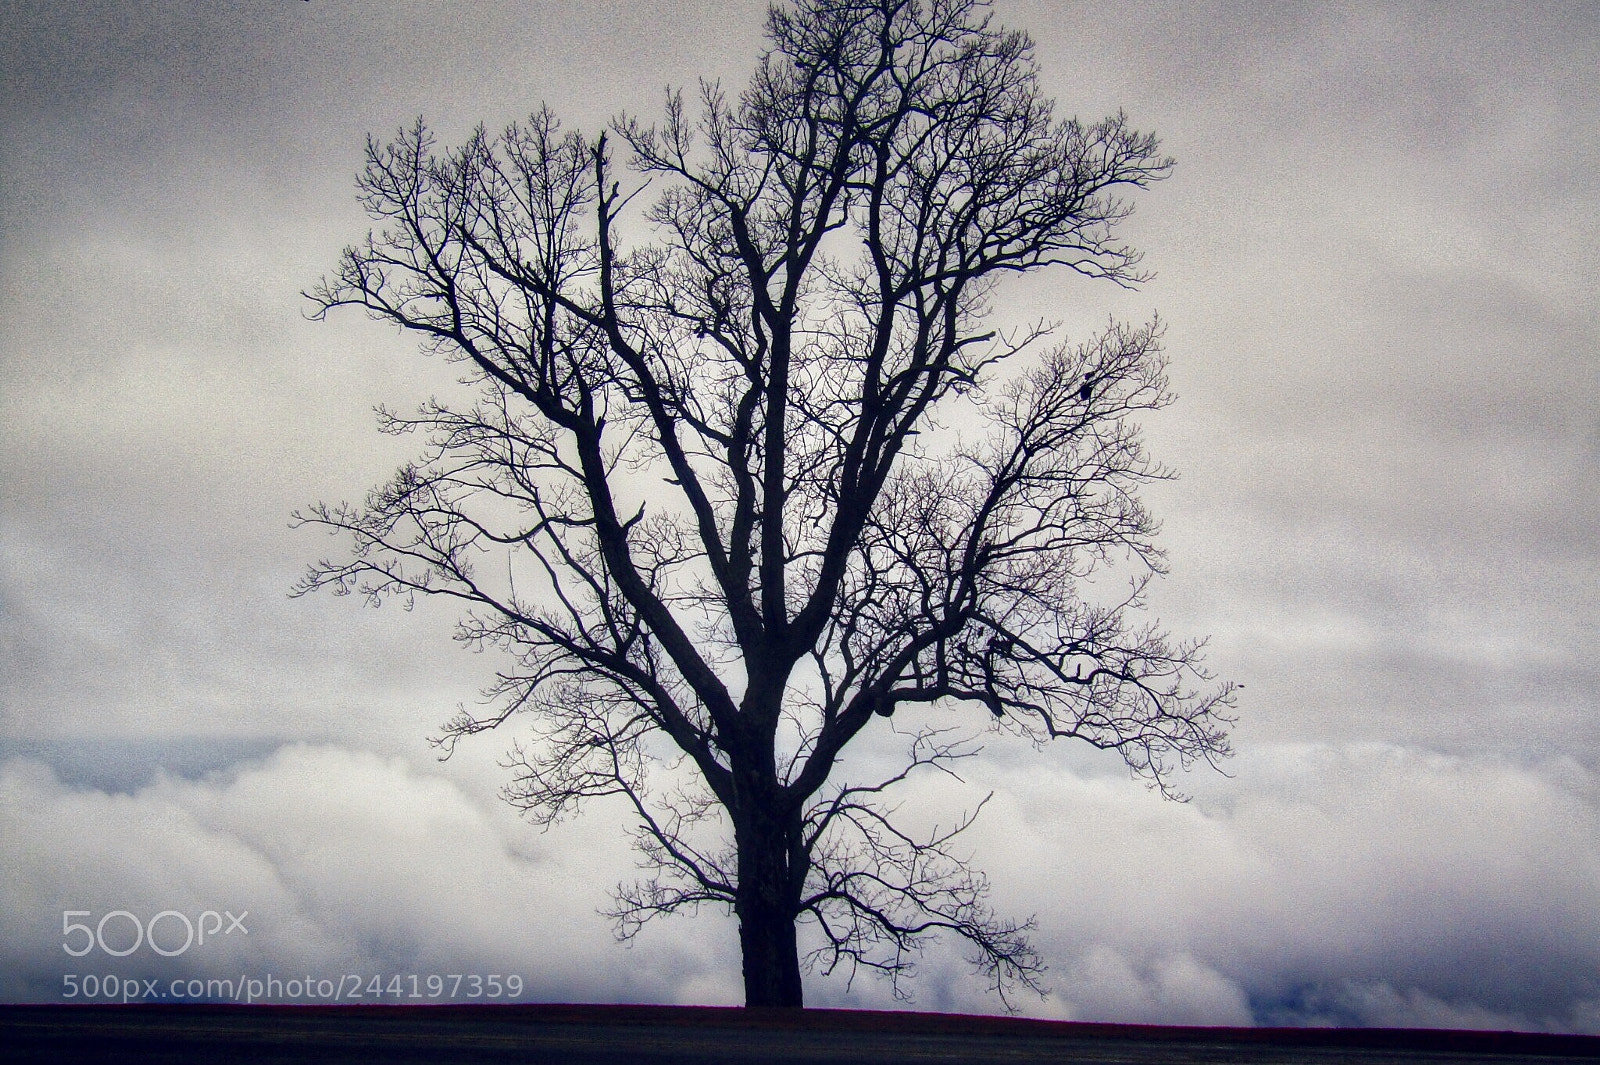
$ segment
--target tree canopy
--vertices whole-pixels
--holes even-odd
[[[1136,622],[1146,579],[1164,566],[1138,486],[1168,474],[1145,453],[1134,417],[1169,403],[1158,325],[1115,325],[1087,340],[1057,343],[1045,326],[1009,331],[991,325],[998,284],[1008,275],[1051,269],[1132,286],[1142,280],[1138,254],[1117,237],[1129,194],[1163,177],[1172,161],[1121,115],[1090,124],[1059,118],[1040,91],[1028,37],[999,27],[974,0],[802,0],[769,13],[766,50],[741,95],[704,83],[693,106],[674,91],[658,124],[624,116],[598,137],[564,131],[549,110],[442,152],[422,121],[387,142],[369,141],[359,200],[379,224],[310,295],[321,311],[353,304],[463,367],[466,398],[380,416],[386,432],[424,437],[425,454],[357,505],[316,506],[300,517],[349,537],[351,554],[315,565],[298,589],[459,599],[461,640],[505,653],[485,707],[447,723],[443,745],[517,718],[528,723],[507,796],[543,824],[603,796],[627,805],[650,876],[619,889],[614,915],[624,936],[657,914],[714,902],[738,914],[748,1003],[799,1006],[801,965],[905,973],[924,932],[959,934],[997,988],[1034,983],[1043,966],[1019,924],[989,911],[986,882],[950,844],[962,827],[923,836],[897,825],[886,797],[908,775],[967,755],[986,728],[1038,743],[1068,737],[1120,752],[1134,772],[1169,794],[1175,767],[1224,755],[1231,691],[1204,672],[1198,646]],[[836,779],[842,752],[875,723],[907,734],[909,757],[884,779]],[[1106,564],[1132,561],[1140,572],[1125,598],[1096,602],[1083,583]],[[809,923],[803,959],[795,923]]]

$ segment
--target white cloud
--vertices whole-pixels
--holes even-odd
[[[1254,1022],[1246,991],[1238,984],[1186,953],[1162,956],[1139,967],[1113,948],[1098,944],[1078,957],[1059,977],[1052,998],[1061,1006],[1065,1019],[1127,1023],[1249,1026]]]
[[[617,948],[606,922],[594,912],[608,886],[633,872],[620,837],[582,824],[540,836],[487,796],[471,796],[446,776],[418,771],[401,760],[326,746],[296,745],[198,782],[163,776],[130,795],[67,789],[41,764],[15,759],[0,769],[0,812],[13,861],[4,883],[0,951],[7,958],[0,999],[60,997],[64,973],[93,972],[219,976],[475,973],[520,974],[532,999],[733,1002],[737,990],[727,960],[726,930],[706,919],[689,935],[646,930],[637,949]],[[143,948],[123,963],[94,954],[79,962],[62,953],[62,911],[90,911],[92,921],[117,909],[147,920],[159,912],[248,911],[249,936],[223,937],[166,964]],[[119,917],[107,926],[107,937],[126,931]]]
[[[1600,798],[1594,775],[1568,759],[1527,766],[1496,757],[1465,758],[1372,744],[1367,745],[1251,747],[1232,766],[1233,782],[1193,780],[1200,797],[1187,806],[1168,804],[1124,778],[1010,761],[984,781],[1001,792],[985,811],[980,852],[1008,912],[1038,911],[1040,944],[1056,963],[1055,992],[1086,1020],[1156,1015],[1231,1024],[1239,1014],[1227,988],[1242,989],[1258,1019],[1314,1020],[1310,999],[1336,988],[1393,986],[1397,1000],[1339,993],[1344,1023],[1379,1023],[1405,1003],[1416,1024],[1444,1024],[1447,1017],[1515,1016],[1523,1028],[1579,1028],[1590,1024],[1579,1003],[1600,989]],[[1181,999],[1175,987],[1207,989]]]

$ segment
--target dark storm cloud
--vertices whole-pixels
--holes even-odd
[[[997,805],[980,825],[997,892],[1016,913],[1037,912],[1057,991],[1030,1012],[1111,1020],[1478,1025],[1600,1030],[1596,764],[1600,764],[1600,318],[1592,280],[1600,274],[1600,18],[1592,4],[1505,6],[1064,4],[1018,1],[996,13],[1036,37],[1046,91],[1087,120],[1123,107],[1180,158],[1174,177],[1140,198],[1131,231],[1158,277],[1135,294],[1053,279],[1013,287],[1004,314],[1064,319],[1070,332],[1162,311],[1179,404],[1150,421],[1152,450],[1184,475],[1152,492],[1173,562],[1155,605],[1180,635],[1211,633],[1216,671],[1245,682],[1235,779],[1194,782],[1196,805],[1166,806],[1093,761],[992,746]],[[61,909],[79,904],[161,907],[243,892],[282,922],[249,965],[538,962],[540,996],[729,1001],[737,992],[726,921],[672,922],[624,954],[591,912],[631,863],[599,813],[578,833],[533,836],[493,802],[501,737],[488,737],[468,763],[416,769],[424,737],[499,664],[449,645],[449,610],[363,612],[350,600],[284,598],[306,561],[339,545],[285,528],[289,511],[317,498],[356,498],[410,453],[372,430],[369,409],[449,390],[455,374],[354,315],[310,324],[300,295],[368,225],[350,196],[363,140],[427,114],[449,144],[481,121],[494,129],[545,101],[590,131],[624,108],[655,115],[662,86],[709,74],[739,85],[757,50],[763,6],[150,2],[4,5],[0,63],[0,725],[9,874],[0,922],[11,996],[55,994]],[[949,951],[917,990],[924,1008],[993,1009]],[[889,1004],[884,987],[813,982],[813,1002]]]

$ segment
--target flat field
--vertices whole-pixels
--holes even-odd
[[[1510,1063],[1600,1061],[1600,1037],[1418,1030],[1190,1028],[1068,1023],[1012,1018],[826,1010],[792,1012],[693,1007],[564,1005],[420,1006],[12,1005],[0,1007],[0,1060],[22,1062],[380,1062],[419,1063],[504,1062],[573,1065],[772,1063],[788,1065],[859,1065],[1093,1063],[1388,1063],[1457,1062]]]

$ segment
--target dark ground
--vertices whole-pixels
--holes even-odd
[[[488,1006],[386,1006],[44,1005],[0,1007],[0,1060],[21,1062],[403,1062],[408,1063],[505,1062],[585,1065],[774,1062],[790,1065],[914,1065],[918,1063],[1236,1063],[1506,1063],[1600,1061],[1600,1037],[1407,1030],[1187,1028],[1066,1023],[1013,1018],[823,1010],[795,1012],[692,1007],[524,1005]]]

